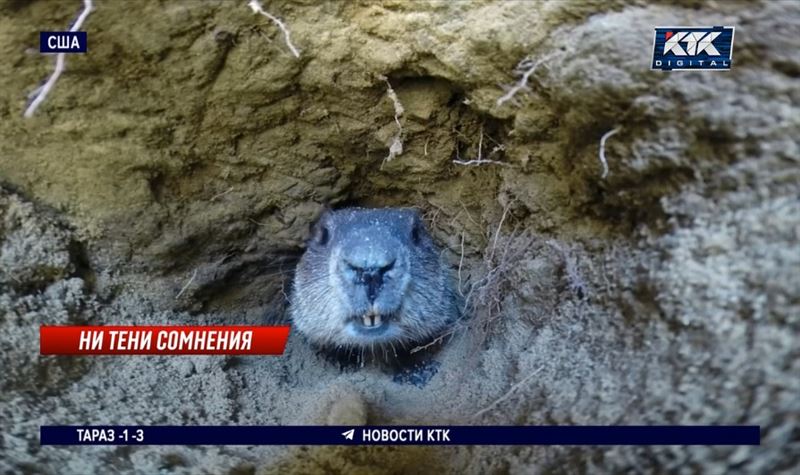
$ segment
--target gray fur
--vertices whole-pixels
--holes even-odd
[[[389,208],[377,209],[349,208],[325,213],[316,224],[309,244],[297,267],[291,299],[290,314],[296,329],[318,345],[330,348],[407,348],[411,345],[432,340],[458,317],[460,306],[449,269],[416,210],[409,208]],[[379,313],[383,324],[378,326],[363,316]]]

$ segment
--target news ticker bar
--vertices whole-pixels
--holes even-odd
[[[40,326],[40,354],[45,355],[185,355],[189,354],[220,355],[283,355],[290,330],[290,326],[246,326],[242,325],[222,326],[206,326],[192,325],[190,326]]]
[[[40,445],[760,445],[760,426],[727,426],[715,425],[711,426],[357,426],[92,426],[40,426]]]

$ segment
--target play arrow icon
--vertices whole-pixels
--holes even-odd
[[[352,429],[342,433],[346,440],[353,440],[354,436],[354,433],[355,429]]]

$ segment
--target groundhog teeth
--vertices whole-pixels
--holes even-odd
[[[364,326],[370,327],[377,326],[381,326],[381,318],[380,314],[370,312],[364,315],[362,319]]]

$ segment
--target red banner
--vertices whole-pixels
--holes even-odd
[[[289,332],[290,326],[238,326],[40,326],[40,354],[45,355],[178,355],[190,354],[199,355],[281,355],[284,351]]]

